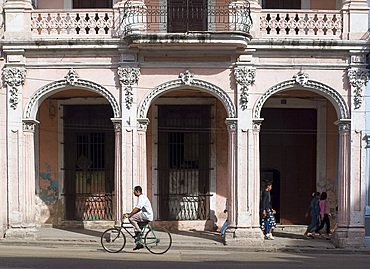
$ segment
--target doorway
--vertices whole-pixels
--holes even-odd
[[[112,198],[114,187],[114,141],[114,132],[113,125],[110,119],[113,117],[113,111],[109,105],[63,105],[64,153],[64,185],[65,207],[65,216],[67,220],[113,220],[113,209]]]
[[[280,189],[279,193],[273,192],[275,197],[273,203],[279,203],[279,206],[271,205],[280,208],[279,216],[281,224],[304,224],[308,222],[304,216],[311,199],[311,193],[316,190],[316,163],[317,113],[317,109],[284,108],[263,108],[260,116],[265,119],[261,128],[260,138],[261,138],[261,181],[266,174],[267,171],[278,171],[279,179],[279,183],[273,183],[273,189]]]
[[[167,0],[167,9],[168,13],[167,24],[167,28],[169,33],[181,33],[191,31],[207,31],[207,21],[208,17],[207,6],[207,0]]]
[[[209,219],[209,193],[210,163],[211,105],[158,105],[158,186],[159,218],[162,220],[205,220]]]

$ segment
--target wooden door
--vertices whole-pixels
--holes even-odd
[[[279,186],[273,186],[273,189],[280,189],[280,193],[274,194],[279,196],[279,204],[280,210],[279,215],[281,224],[306,224],[307,220],[304,216],[311,199],[311,193],[316,190],[316,149],[317,113],[315,109],[291,109],[263,108],[261,117],[264,118],[261,130],[260,142],[261,148],[261,167],[262,171],[267,171],[273,169],[279,172],[280,178]],[[263,178],[264,173],[261,173],[261,181]]]

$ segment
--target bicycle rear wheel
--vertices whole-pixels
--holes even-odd
[[[163,254],[167,252],[170,248],[172,244],[172,239],[171,235],[168,230],[162,227],[158,227],[160,228],[153,228],[146,233],[144,240],[145,247],[146,247],[148,251],[154,254]]]
[[[101,244],[102,246],[107,252],[114,253],[120,252],[124,247],[126,243],[126,238],[122,231],[119,229],[115,228],[111,228],[109,229],[108,229],[102,234],[101,239]]]

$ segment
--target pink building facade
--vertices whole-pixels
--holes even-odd
[[[171,0],[131,1],[54,1],[50,7],[50,1],[9,0],[1,4],[4,12],[1,44],[3,77],[0,98],[0,187],[2,191],[0,211],[0,229],[2,237],[34,237],[39,226],[48,225],[108,226],[120,221],[122,214],[134,207],[133,186],[140,185],[153,204],[156,224],[175,229],[217,230],[228,218],[228,227],[225,237],[226,244],[264,244],[260,227],[260,192],[266,181],[273,181],[272,204],[278,212],[276,216],[280,225],[304,225],[308,221],[304,216],[314,191],[327,191],[333,227],[337,227],[332,240],[340,247],[364,245],[365,235],[364,225],[366,188],[365,171],[366,156],[364,91],[368,78],[365,59],[368,52],[368,4],[363,0],[324,1],[195,1],[188,6]],[[228,212],[224,213],[226,199],[228,203]]]

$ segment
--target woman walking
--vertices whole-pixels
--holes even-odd
[[[326,223],[326,230],[327,236],[330,236],[330,222],[329,218],[330,214],[327,210],[327,206],[326,202],[327,194],[326,192],[323,192],[320,197],[320,203],[319,201],[320,209],[321,223],[319,227],[318,226],[315,232],[320,234],[321,236],[321,230],[324,226]],[[329,239],[329,237],[326,238]]]

